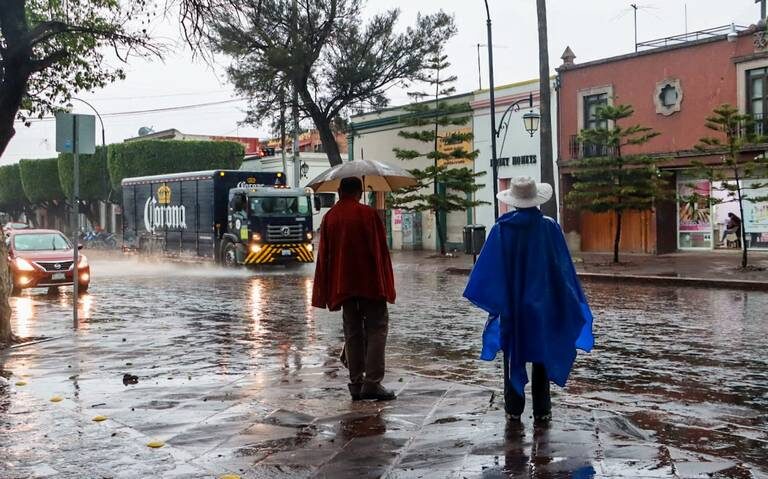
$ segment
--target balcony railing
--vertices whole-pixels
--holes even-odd
[[[578,159],[600,157],[608,156],[610,152],[610,148],[605,145],[603,145],[580,141],[578,135],[571,135],[569,142],[569,153],[571,159]]]

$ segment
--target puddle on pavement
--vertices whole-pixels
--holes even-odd
[[[579,355],[567,390],[555,390],[555,399],[573,405],[613,411],[669,446],[750,464],[768,472],[768,334],[768,293],[634,285],[630,288],[597,283],[584,285],[595,314],[596,347],[591,355]],[[304,390],[298,373],[306,369],[336,365],[342,336],[340,314],[311,308],[312,270],[234,271],[207,267],[126,261],[92,261],[94,282],[91,291],[81,301],[81,321],[77,339],[82,348],[71,374],[107,368],[116,380],[105,387],[125,388],[120,380],[127,371],[153,383],[169,377],[202,381],[263,371],[279,372],[284,390],[293,398],[317,398],[325,392]],[[488,363],[477,360],[485,316],[460,297],[466,280],[463,276],[406,271],[397,273],[398,303],[390,307],[390,337],[388,347],[388,366],[446,380],[499,388],[501,375],[500,361]],[[14,331],[22,335],[64,336],[71,329],[71,295],[66,291],[52,296],[35,293],[12,299]],[[373,415],[351,420],[338,434],[353,437],[383,434]],[[314,419],[287,411],[270,419],[277,425],[302,429]],[[631,436],[638,431],[620,422],[602,425]],[[28,357],[25,369],[36,367],[53,359]],[[323,370],[322,374],[344,376],[346,369]],[[160,410],[167,396],[148,406]],[[390,375],[384,381],[396,384],[397,377]],[[455,417],[436,418],[449,424]],[[113,358],[115,363],[103,363],[103,357]]]

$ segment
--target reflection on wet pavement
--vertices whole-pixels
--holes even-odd
[[[399,302],[391,308],[388,381],[401,395],[393,404],[353,403],[347,399],[345,371],[337,360],[343,335],[338,314],[310,308],[311,269],[246,272],[123,261],[92,262],[94,281],[90,294],[81,299],[81,330],[71,334],[71,295],[29,294],[13,299],[15,332],[28,336],[55,336],[56,340],[14,349],[0,369],[0,407],[0,477],[216,477],[229,471],[245,477],[565,477],[764,477],[768,472],[768,295],[761,293],[591,284],[586,288],[596,314],[597,347],[591,355],[580,356],[569,387],[555,396],[555,419],[549,428],[506,426],[497,393],[501,364],[477,361],[484,317],[460,297],[466,278],[397,268]],[[145,445],[151,438],[167,442],[164,448],[150,451]],[[65,400],[55,405],[47,400],[56,393]],[[91,421],[96,414],[110,418],[101,424]],[[13,385],[23,377],[27,386]]]

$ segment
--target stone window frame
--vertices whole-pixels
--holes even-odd
[[[608,103],[609,106],[613,106],[614,94],[614,89],[612,84],[606,85],[598,86],[580,90],[577,91],[577,135],[584,129],[584,101],[585,97],[601,94],[606,94]]]
[[[684,94],[681,80],[678,78],[668,78],[661,81],[657,82],[654,92],[654,102],[656,113],[667,117],[681,111]],[[666,105],[662,102],[661,95],[664,89],[669,86],[674,87],[678,94],[677,101],[672,105]]]
[[[747,103],[747,71],[755,69],[768,68],[768,57],[739,63],[736,64],[737,84],[737,108],[740,113],[745,114],[748,112]]]

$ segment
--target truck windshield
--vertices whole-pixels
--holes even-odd
[[[257,216],[305,216],[311,213],[309,197],[303,196],[264,196],[262,197],[249,197],[250,207],[251,214]]]

